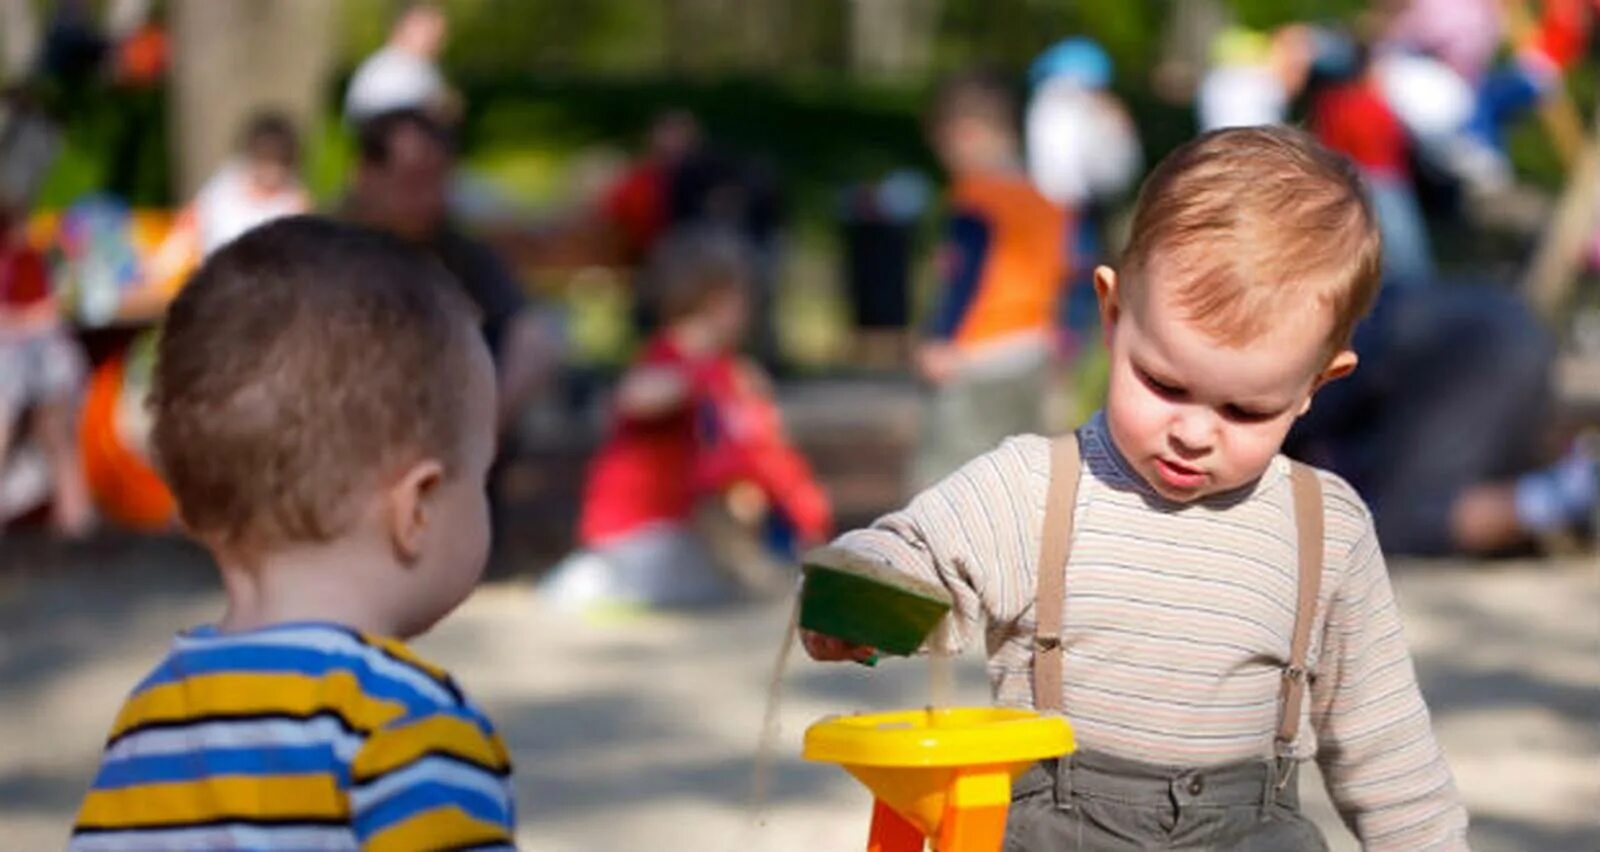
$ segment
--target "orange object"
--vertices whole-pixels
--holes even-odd
[[[176,520],[176,503],[162,480],[142,454],[128,446],[119,429],[119,410],[124,396],[127,359],[125,355],[117,355],[93,371],[86,394],[79,432],[80,446],[86,478],[97,507],[107,518],[121,525],[141,531],[156,532],[170,528]]]
[[[955,345],[971,349],[1021,332],[1048,331],[1053,327],[1058,297],[1069,259],[1065,255],[1068,214],[1039,193],[1024,176],[965,175],[957,178],[950,189],[950,205],[954,213],[979,219],[988,227],[989,241],[982,259],[972,303],[953,331]]]
[[[812,725],[805,734],[804,757],[839,764],[874,793],[874,807],[867,852],[922,852],[930,839],[938,852],[1001,852],[1013,780],[1036,761],[1072,752],[1075,744],[1070,726],[1063,718],[1012,708],[931,708],[920,710],[831,718]]]
[[[924,836],[921,830],[880,800],[875,800],[872,820],[867,848],[867,852],[922,852],[924,845]]]
[[[169,43],[167,35],[163,28],[153,23],[146,23],[130,34],[118,47],[115,63],[116,75],[120,82],[137,87],[155,87],[163,81],[169,58]]]
[[[937,850],[1000,850],[1003,845],[1013,774],[1013,768],[1004,764],[960,768],[951,784],[944,815],[939,825]]]

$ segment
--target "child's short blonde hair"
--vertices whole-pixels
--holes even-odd
[[[1220,342],[1238,346],[1258,338],[1291,311],[1314,297],[1335,319],[1328,340],[1330,352],[1347,346],[1355,325],[1371,306],[1379,287],[1381,243],[1375,219],[1354,169],[1346,159],[1324,148],[1304,132],[1284,126],[1217,130],[1190,141],[1163,159],[1146,179],[1137,199],[1130,239],[1122,257],[1122,292],[1137,298],[1154,261],[1176,288],[1169,295],[1193,323]]]

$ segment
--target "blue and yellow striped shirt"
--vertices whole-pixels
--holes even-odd
[[[442,670],[423,661],[398,641],[371,637],[331,623],[293,623],[227,635],[205,626],[178,636],[168,657],[134,690],[115,721],[97,775],[78,815],[71,846],[74,852],[170,849],[418,850],[512,848],[514,809],[508,753],[489,721]]]

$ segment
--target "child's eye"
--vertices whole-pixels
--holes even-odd
[[[1185,393],[1185,389],[1159,380],[1143,370],[1138,371],[1142,381],[1160,396],[1172,398],[1182,397]]]
[[[1236,405],[1228,404],[1223,411],[1224,415],[1229,419],[1241,422],[1250,423],[1264,422],[1273,418],[1276,414],[1256,411],[1242,408]]]

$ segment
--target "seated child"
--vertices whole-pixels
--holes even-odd
[[[579,609],[592,604],[689,605],[727,600],[744,586],[755,591],[773,590],[785,576],[759,540],[758,526],[776,524],[804,544],[819,544],[829,533],[832,510],[806,462],[787,440],[767,383],[757,368],[736,354],[747,320],[750,265],[737,239],[718,231],[695,228],[670,234],[653,256],[647,282],[662,326],[619,384],[610,432],[589,469],[578,536],[584,549],[559,566],[543,587],[559,604]]]
[[[77,401],[87,371],[81,351],[64,326],[43,256],[28,243],[23,224],[14,212],[0,211],[0,471],[11,458],[26,415],[32,415],[33,430],[48,468],[52,522],[58,531],[73,535],[86,533],[93,520],[92,506],[79,455],[75,425]],[[0,515],[26,509],[8,498]]]
[[[1324,840],[1298,807],[1298,764],[1317,758],[1334,803],[1366,850],[1465,849],[1466,818],[1420,694],[1371,516],[1346,482],[1289,461],[1278,449],[1319,388],[1356,367],[1348,339],[1377,290],[1381,242],[1352,166],[1294,129],[1248,128],[1208,133],[1169,154],[1143,184],[1121,266],[1096,270],[1096,286],[1111,364],[1107,404],[1072,437],[1015,436],[913,499],[907,508],[838,540],[845,550],[949,588],[963,628],[985,620],[991,684],[998,703],[1064,712],[1075,728],[1079,751],[1032,767],[1014,786],[1006,849],[1325,849]],[[866,659],[873,651],[810,633],[805,646],[818,659]]]
[[[173,304],[160,347],[153,401],[155,451],[189,532],[212,552],[228,602],[218,621],[178,634],[167,657],[133,691],[112,726],[98,774],[79,812],[71,846],[75,850],[161,849],[512,848],[514,821],[508,754],[488,719],[445,671],[418,658],[402,641],[426,631],[469,596],[483,569],[490,534],[484,484],[495,443],[494,370],[468,300],[442,268],[391,238],[315,218],[295,216],[252,231],[211,256]]]

